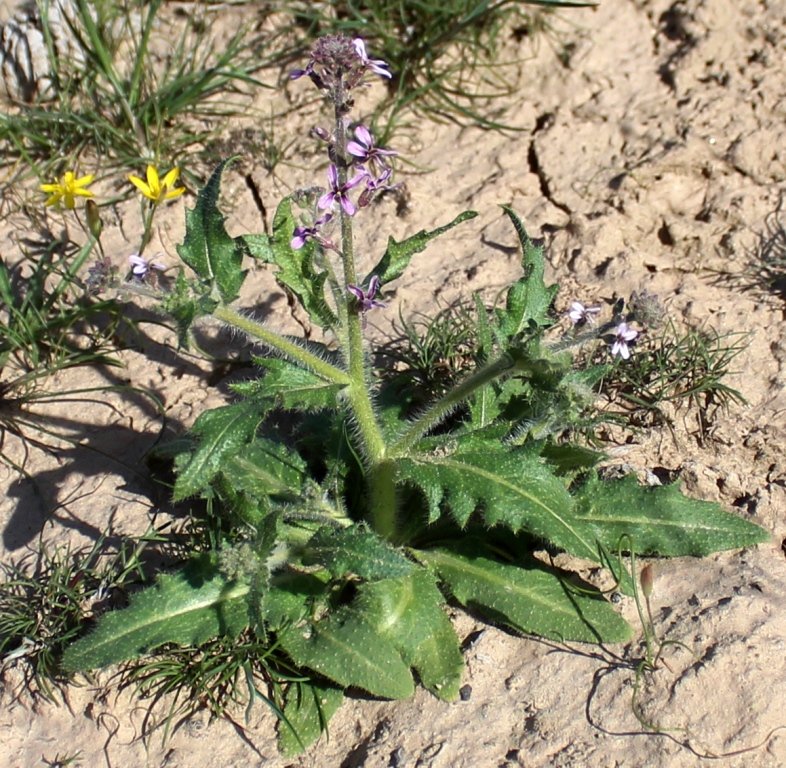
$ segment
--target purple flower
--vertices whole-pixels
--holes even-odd
[[[129,257],[129,260],[132,266],[132,272],[139,280],[144,281],[151,269],[159,271],[166,271],[166,266],[151,260],[147,260],[139,254],[134,254]]]
[[[395,187],[391,186],[386,183],[392,174],[392,169],[386,168],[378,178],[374,178],[369,175],[366,178],[366,187],[360,195],[358,199],[358,207],[361,208],[368,206],[377,192],[394,189]]]
[[[360,38],[355,38],[353,41],[354,47],[361,62],[375,73],[383,77],[390,78],[392,77],[388,64],[382,60],[374,60],[369,58],[367,54],[364,41]]]
[[[335,165],[331,164],[328,169],[328,179],[330,186],[330,190],[321,197],[317,203],[318,209],[325,210],[332,208],[336,202],[339,202],[345,213],[349,216],[353,216],[357,209],[350,199],[348,195],[349,190],[356,186],[367,177],[367,173],[363,171],[359,173],[353,178],[349,180],[343,185],[339,187],[338,171]]]
[[[358,159],[359,163],[370,162],[378,167],[381,171],[388,167],[387,166],[384,158],[398,155],[395,151],[383,149],[375,146],[373,141],[373,137],[369,130],[363,125],[358,125],[355,129],[354,133],[357,140],[348,142],[346,149],[349,154]]]
[[[364,292],[360,287],[353,285],[348,285],[347,288],[355,297],[357,302],[357,310],[364,315],[363,320],[363,327],[366,327],[365,313],[370,310],[376,308],[383,308],[388,307],[386,303],[374,299],[379,287],[380,278],[375,274],[371,279],[369,283],[368,291]]]
[[[585,307],[581,302],[573,301],[568,316],[575,325],[583,325],[587,323],[594,324],[595,320],[593,316],[601,311],[601,306]]]
[[[315,221],[313,227],[300,226],[296,227],[293,233],[293,237],[290,242],[290,247],[295,250],[299,250],[305,246],[307,240],[312,239],[316,240],[321,243],[323,242],[319,228],[332,219],[332,213],[326,213]]]
[[[625,360],[630,359],[631,353],[628,343],[636,339],[639,334],[638,331],[634,330],[626,323],[622,321],[615,330],[615,339],[610,353],[614,356],[618,355]]]

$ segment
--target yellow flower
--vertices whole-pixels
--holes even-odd
[[[75,196],[79,196],[88,198],[93,197],[94,193],[84,188],[93,181],[94,175],[90,174],[77,179],[73,172],[69,171],[64,174],[61,181],[53,184],[44,184],[39,187],[42,191],[50,194],[50,197],[45,201],[46,206],[52,206],[58,204],[62,198],[67,209],[73,210],[76,204],[75,200]]]
[[[147,182],[134,175],[129,175],[128,178],[142,193],[146,197],[156,204],[166,200],[175,198],[185,192],[185,187],[174,188],[180,173],[180,167],[172,168],[161,180],[157,171],[152,165],[148,165],[146,173]]]

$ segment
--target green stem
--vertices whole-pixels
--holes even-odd
[[[354,256],[352,220],[340,206],[339,210],[342,242],[341,254],[344,274],[344,285],[338,299],[343,305],[340,315],[345,322],[346,332],[343,328],[339,338],[344,356],[348,363],[350,384],[348,390],[348,398],[366,455],[368,465],[368,477],[372,526],[378,534],[388,539],[395,538],[396,521],[395,468],[391,462],[385,460],[387,449],[373,406],[370,394],[371,388],[366,371],[361,318],[354,305],[354,299],[346,289],[346,285],[358,283]],[[338,185],[341,189],[347,182],[348,166],[345,148],[346,144],[345,111],[343,85],[340,76],[332,94],[334,106],[334,159],[337,170]]]
[[[513,369],[515,364],[512,358],[508,355],[504,355],[474,373],[457,385],[429,408],[418,418],[412,423],[398,440],[390,446],[388,455],[396,457],[405,455],[422,436],[440,422],[446,415],[463,402],[475,391],[498,378]]]
[[[150,241],[152,233],[152,225],[156,204],[151,201],[147,202],[144,197],[142,202],[143,208],[143,222],[144,228],[143,235],[139,250],[139,254],[141,257]]]
[[[235,327],[247,334],[258,339],[268,346],[277,350],[295,362],[309,369],[326,380],[345,386],[352,383],[347,373],[310,352],[299,345],[264,327],[261,323],[246,317],[226,306],[219,306],[212,314],[215,318]]]

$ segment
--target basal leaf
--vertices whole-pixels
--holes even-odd
[[[279,631],[295,623],[299,623],[308,613],[311,605],[325,596],[329,577],[326,572],[304,573],[286,568],[273,573],[270,579],[268,592],[265,598],[263,609],[268,627],[273,631]]]
[[[227,304],[235,299],[247,273],[241,269],[244,248],[229,235],[224,225],[225,218],[218,209],[221,177],[224,170],[233,159],[229,159],[218,166],[203,189],[199,192],[195,208],[186,210],[186,233],[183,244],[177,246],[178,253],[183,260],[203,280],[215,286],[223,302]]]
[[[263,438],[257,438],[224,464],[222,471],[226,478],[236,490],[243,490],[258,498],[266,496],[290,498],[300,490],[306,476],[306,464],[298,454],[281,443]]]
[[[303,556],[304,565],[322,565],[338,578],[349,572],[367,580],[389,579],[409,575],[415,567],[413,563],[374,533],[357,526],[339,529],[323,527],[312,537],[306,545]]]
[[[506,564],[466,552],[441,548],[417,551],[415,555],[434,570],[456,600],[470,609],[481,611],[489,618],[506,624],[518,630],[561,641],[604,642],[619,642],[629,639],[632,633],[628,624],[599,593],[589,595],[571,589],[550,569],[534,560],[527,568],[514,564]]]
[[[460,681],[464,666],[458,639],[447,615],[441,606],[444,600],[433,575],[423,568],[415,567],[409,576],[360,585],[357,606],[374,624],[377,629],[400,653],[404,661],[416,671],[423,685],[438,697],[450,701],[458,696]]]
[[[192,427],[191,433],[200,437],[199,443],[178,476],[174,488],[173,497],[176,502],[197,493],[207,486],[221,469],[224,462],[230,458],[253,438],[264,414],[258,403],[249,401],[207,411],[199,416]]]
[[[575,555],[597,561],[598,553],[595,541],[584,523],[577,521],[573,513],[573,502],[562,480],[554,475],[552,469],[535,453],[524,450],[509,450],[494,440],[482,443],[474,442],[459,447],[451,453],[444,451],[416,454],[396,460],[399,479],[413,483],[422,489],[428,502],[431,522],[441,517],[441,506],[447,507],[459,526],[465,526],[476,509],[482,510],[484,520],[489,525],[503,524],[515,531],[522,530],[543,538]]]
[[[138,656],[164,643],[170,642],[184,645],[199,644],[219,635],[236,635],[248,625],[247,599],[248,585],[228,582],[205,556],[188,566],[177,575],[161,575],[156,585],[132,597],[128,608],[108,613],[101,618],[95,630],[66,649],[63,659],[64,669],[71,671],[88,670],[113,664]]]
[[[416,234],[399,243],[390,236],[385,253],[382,258],[367,277],[365,282],[366,286],[373,276],[378,276],[380,281],[380,287],[396,279],[401,276],[410,262],[413,255],[424,250],[428,242],[461,223],[476,217],[478,212],[466,211],[458,216],[448,224],[431,231],[422,230]]]
[[[534,246],[519,219],[510,207],[502,205],[503,209],[514,225],[523,251],[522,266],[524,273],[523,277],[511,286],[508,291],[505,310],[499,309],[495,312],[499,329],[504,341],[510,340],[522,333],[529,327],[549,327],[553,322],[547,315],[559,285],[546,286],[544,282],[545,264],[542,249]]]
[[[300,753],[314,742],[327,728],[328,722],[343,702],[344,694],[342,689],[321,681],[310,680],[302,683],[298,682],[291,684],[287,691],[284,708],[285,721],[279,721],[279,747],[284,756],[292,756]]]
[[[414,692],[414,683],[408,666],[390,642],[360,615],[348,609],[343,609],[316,623],[284,629],[278,636],[282,646],[296,664],[309,668],[344,687],[356,686],[379,697],[394,699],[409,698]]]
[[[338,396],[344,386],[326,380],[317,375],[286,360],[278,358],[258,358],[254,361],[265,370],[264,376],[252,381],[232,385],[232,390],[247,397],[270,398],[280,408],[309,411],[336,407]]]
[[[692,499],[684,496],[676,485],[656,487],[640,486],[633,474],[616,481],[602,481],[593,476],[576,494],[576,516],[594,537],[609,551],[620,550],[620,536],[629,535],[636,553],[669,556],[703,556],[715,551],[756,545],[770,540],[770,534],[764,529],[733,514],[727,513],[716,503]],[[627,551],[630,542],[622,542],[622,549]]]

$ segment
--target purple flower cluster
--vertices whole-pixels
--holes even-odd
[[[351,90],[363,83],[364,77],[368,71],[388,79],[393,78],[388,66],[384,61],[369,58],[363,40],[359,38],[351,39],[344,35],[328,35],[318,40],[305,69],[294,70],[290,74],[290,80],[308,76],[317,88],[341,95],[339,106],[342,111],[348,111],[352,104]]]

